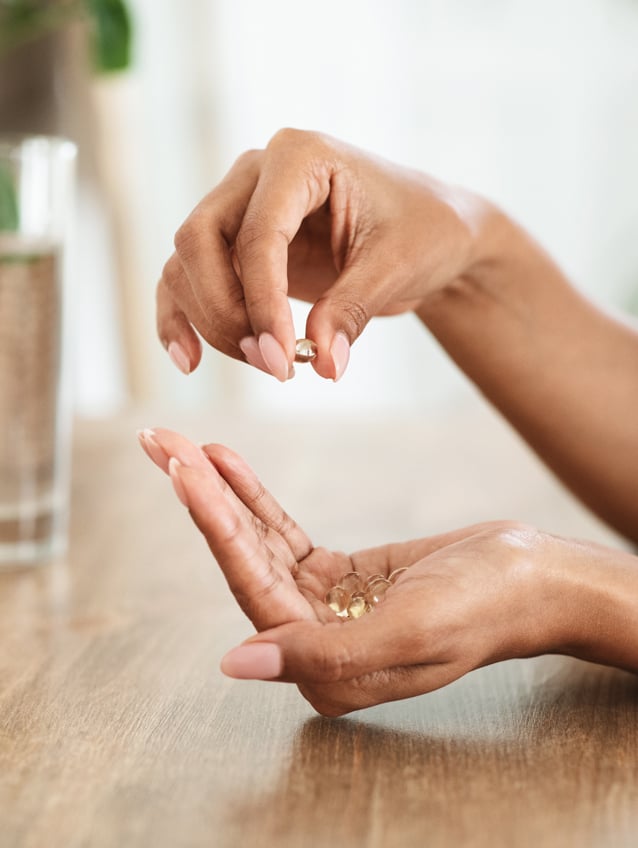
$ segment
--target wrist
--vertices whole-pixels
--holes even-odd
[[[551,576],[546,585],[554,597],[546,599],[555,612],[548,633],[548,652],[567,654],[586,660],[638,671],[638,558],[623,551],[609,549],[596,544],[555,538],[558,557],[552,557],[549,569]]]
[[[463,237],[459,239],[458,255],[460,259],[453,272],[445,275],[434,285],[425,285],[426,293],[415,312],[427,325],[429,317],[446,313],[451,306],[456,311],[464,302],[471,308],[497,300],[516,300],[525,295],[526,281],[530,274],[535,274],[551,260],[522,227],[491,201],[464,190],[450,189],[445,201],[456,214]]]

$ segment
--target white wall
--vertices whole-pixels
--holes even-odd
[[[144,95],[139,104],[145,127],[147,213],[139,224],[148,268],[140,285],[146,287],[151,310],[156,277],[172,248],[172,234],[192,206],[244,149],[262,145],[283,125],[320,129],[400,161],[474,188],[499,201],[540,238],[587,293],[607,303],[622,304],[638,281],[638,228],[638,0],[481,0],[324,1],[318,5],[289,0],[180,0],[134,0],[138,31],[137,77]],[[175,372],[157,343],[150,339],[149,381],[168,402],[186,405],[232,403],[248,411],[381,408],[427,409],[453,401],[467,390],[461,377],[412,318],[405,318],[379,320],[355,346],[348,374],[339,385],[325,384],[308,369],[286,386],[208,351],[202,372],[185,379]],[[306,306],[295,307],[297,327],[302,334]],[[103,389],[116,397],[112,367]]]

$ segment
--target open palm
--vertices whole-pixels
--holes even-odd
[[[333,716],[366,706],[430,691],[451,682],[471,669],[498,660],[565,648],[556,638],[555,620],[564,620],[559,591],[547,598],[547,564],[575,556],[569,542],[514,522],[490,522],[408,542],[389,544],[348,555],[317,547],[268,492],[242,458],[221,444],[198,447],[174,432],[160,429],[141,433],[142,446],[157,465],[170,475],[177,493],[207,541],[237,601],[260,633],[223,659],[222,668],[232,676],[292,681],[319,712]],[[384,575],[408,565],[406,571],[388,588],[383,602],[370,614],[353,621],[342,621],[324,602],[325,594],[346,572],[357,571],[364,579],[376,573]]]

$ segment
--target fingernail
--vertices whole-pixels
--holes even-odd
[[[169,344],[167,351],[172,361],[179,370],[184,374],[188,375],[191,370],[189,357],[183,347],[177,342],[174,341]]]
[[[350,351],[350,345],[346,336],[341,332],[337,332],[330,348],[330,353],[335,369],[335,374],[334,381],[337,382],[342,376],[345,371],[349,361]]]
[[[153,462],[166,472],[168,469],[169,460],[168,456],[156,440],[154,430],[146,428],[142,431],[140,440],[145,448],[147,454]]]
[[[181,464],[175,457],[171,457],[168,463],[168,468],[171,480],[176,494],[178,498],[185,507],[188,507],[188,501],[185,489],[178,472]]]
[[[261,353],[257,339],[253,336],[243,338],[238,344],[247,361],[250,365],[266,373],[272,374],[267,365]]]
[[[262,333],[259,338],[259,348],[268,369],[279,381],[284,382],[288,379],[289,369],[289,363],[285,353],[282,347],[276,339],[270,333]]]
[[[136,432],[137,437],[142,448],[147,456],[152,460],[152,457],[146,443],[143,429],[137,429]]]
[[[222,658],[221,665],[222,672],[228,676],[238,679],[257,679],[266,680],[276,678],[281,674],[283,667],[283,659],[280,647],[274,643],[258,642],[242,645],[233,649]]]

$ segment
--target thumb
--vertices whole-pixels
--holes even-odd
[[[418,653],[419,639],[415,639],[414,629],[406,624],[406,615],[397,615],[388,599],[371,613],[353,622],[338,622],[326,624],[308,621],[290,622],[262,632],[232,650],[222,658],[221,669],[227,676],[243,679],[268,679],[298,683],[323,684],[347,680],[397,665],[409,664],[419,661]]]
[[[377,279],[379,271],[367,264],[363,266],[359,263],[345,269],[334,283],[313,306],[308,315],[306,326],[306,336],[317,344],[317,356],[312,365],[320,376],[337,381],[341,378],[349,362],[350,347],[362,332],[369,321],[378,311],[378,292],[387,287]]]
[[[386,245],[382,248],[378,244],[362,253],[360,249],[355,257],[351,257],[334,284],[326,291],[309,312],[306,325],[306,336],[317,344],[317,357],[313,361],[314,368],[321,376],[337,381],[343,374],[348,364],[350,347],[362,332],[372,317],[382,314],[389,315],[404,311],[412,307],[408,302],[397,296],[401,289],[406,272],[405,264],[396,260],[397,253],[390,243],[380,241]]]

